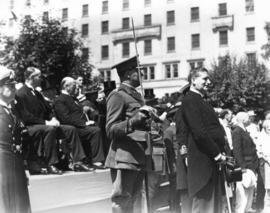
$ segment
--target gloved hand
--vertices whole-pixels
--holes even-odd
[[[146,129],[148,126],[148,122],[149,116],[144,113],[140,111],[136,112],[129,120],[129,127],[132,127],[130,128],[135,129],[146,130]]]

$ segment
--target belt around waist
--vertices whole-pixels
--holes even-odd
[[[10,143],[12,144],[8,143],[1,143],[0,141],[0,150],[11,151],[15,153],[22,153],[22,145],[20,144],[21,145]]]

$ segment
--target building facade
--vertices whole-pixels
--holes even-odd
[[[267,36],[264,29],[265,22],[270,21],[268,10],[270,4],[270,0],[189,0],[185,1],[175,0],[75,0],[9,0],[8,10],[12,11],[5,31],[15,36],[20,28],[14,22],[14,13],[19,20],[27,14],[41,21],[50,18],[59,18],[67,28],[76,28],[83,40],[84,46],[82,53],[96,68],[105,80],[114,80],[119,83],[116,71],[109,69],[115,64],[135,55],[137,47],[140,63],[143,67],[143,86],[145,90],[153,90],[156,97],[161,97],[166,93],[173,93],[180,89],[187,81],[187,77],[191,68],[201,66],[210,67],[214,60],[228,53],[240,57],[246,56],[251,63],[257,58],[261,61],[261,46],[267,42]],[[132,29],[134,24],[136,39],[136,48]]]

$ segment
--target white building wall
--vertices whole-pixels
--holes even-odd
[[[144,24],[144,14],[152,14],[152,25],[161,25],[161,38],[152,38],[152,55],[144,56],[144,40],[138,40],[137,45],[141,64],[155,64],[155,80],[147,81],[143,81],[144,88],[153,88],[157,97],[160,97],[167,93],[175,92],[185,83],[190,69],[189,60],[204,59],[204,65],[209,68],[211,63],[220,56],[229,53],[238,56],[243,56],[247,53],[251,52],[255,52],[261,61],[261,46],[267,42],[267,37],[264,28],[266,21],[270,21],[270,16],[268,11],[270,7],[270,0],[254,0],[254,13],[246,13],[245,8],[245,0],[188,0],[184,1],[176,0],[152,0],[150,7],[145,7],[144,0],[129,0],[129,10],[125,11],[122,10],[122,0],[108,0],[109,4],[108,6],[109,10],[107,14],[102,14],[102,0],[49,0],[49,4],[45,4],[40,0],[32,0],[30,8],[25,6],[25,0],[14,0],[14,11],[20,19],[25,15],[30,14],[34,17],[40,17],[44,11],[49,11],[49,17],[55,17],[61,19],[63,8],[68,8],[68,20],[62,23],[70,28],[75,27],[81,34],[81,25],[85,23],[89,23],[89,37],[83,39],[85,47],[89,47],[90,54],[89,58],[90,62],[98,69],[108,69],[115,64],[126,59],[122,57],[122,43],[113,43],[114,35],[114,31],[122,29],[122,17],[133,17],[135,28]],[[213,32],[213,17],[218,17],[218,3],[227,3],[227,15],[233,15],[233,29],[228,31],[228,46],[219,46],[219,32]],[[165,79],[165,68],[164,64],[173,61],[179,61],[178,67],[179,73],[179,78],[170,80]],[[196,50],[192,50],[191,45],[191,34],[200,33],[200,48]],[[174,53],[167,53],[167,37],[175,36],[176,48]],[[199,7],[200,18],[199,22],[191,22],[190,7]],[[255,27],[255,42],[246,42],[246,27]],[[175,10],[175,24],[168,27],[166,21],[167,11]],[[101,45],[109,45],[109,56],[108,60],[101,60]],[[101,36],[101,22],[105,20],[109,20],[109,33]],[[89,17],[82,17],[82,4],[89,4]],[[136,54],[135,49],[134,42],[130,42],[130,58]],[[116,71],[112,69],[111,79],[119,82]],[[18,33],[18,28],[10,28],[9,35]]]

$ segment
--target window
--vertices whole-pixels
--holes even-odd
[[[68,19],[68,8],[63,8],[62,11],[62,20],[64,21]]]
[[[254,68],[256,64],[256,53],[247,53],[247,57],[248,67],[250,68]]]
[[[167,25],[171,25],[175,24],[175,11],[167,11]]]
[[[129,57],[130,52],[129,43],[130,42],[125,42],[123,43],[122,44],[122,57]]]
[[[89,32],[88,25],[89,24],[83,24],[82,27],[82,37],[84,37],[88,36],[88,30]]]
[[[108,33],[109,29],[109,22],[107,21],[102,21],[101,25],[103,26],[101,26],[102,34],[104,34]]]
[[[123,10],[128,10],[129,8],[129,0],[123,0]]]
[[[196,68],[200,68],[203,67],[203,60],[205,59],[201,59],[199,60],[189,60],[188,62],[190,66],[190,70],[192,70]]]
[[[255,41],[255,28],[253,27],[249,28],[246,28],[246,30],[247,42],[250,42]]]
[[[168,37],[167,40],[167,52],[174,52],[175,50],[175,37]]]
[[[147,7],[151,5],[151,0],[144,0],[144,4],[146,8]]]
[[[148,66],[143,66],[142,70],[143,74],[143,80],[154,80],[155,78],[155,66],[153,65],[146,65]]]
[[[82,17],[88,17],[88,4],[84,4],[86,5],[82,5]]]
[[[103,1],[102,4],[102,14],[107,14],[108,12],[108,1]]]
[[[191,10],[191,20],[192,22],[199,21],[199,7],[192,7]]]
[[[45,1],[42,3],[47,4],[49,3],[49,0],[43,0]]]
[[[192,41],[191,46],[192,44],[192,49],[196,49],[200,48],[200,34],[192,34]]]
[[[82,48],[82,60],[84,61],[88,61],[89,55],[89,48]]]
[[[224,45],[228,45],[228,31],[226,30],[222,30],[224,31],[219,31],[219,43],[221,46]]]
[[[219,16],[223,16],[227,15],[227,4],[225,3],[220,3],[219,6]]]
[[[14,0],[10,0],[10,10],[13,10],[14,8]]]
[[[144,43],[144,55],[151,55],[152,53],[152,41],[150,38],[149,40],[145,40]]]
[[[109,57],[109,46],[107,45],[103,45],[101,48],[101,56],[102,60],[108,59]]]
[[[152,23],[151,14],[148,14],[144,15],[144,26],[151,26]]]
[[[167,63],[169,64],[165,64],[165,77],[166,79],[173,78],[178,78],[179,74],[178,73],[178,63]]]
[[[111,71],[109,70],[100,70],[100,74],[102,77],[104,81],[111,81]]]
[[[254,12],[254,0],[245,0],[246,5],[245,6],[246,12]]]
[[[68,27],[63,27],[62,29],[64,34],[67,35],[68,33]]]
[[[44,13],[43,11],[42,22],[45,23],[49,20],[49,14],[46,10]]]
[[[31,0],[26,0],[25,4],[27,5],[25,6],[31,6]]]
[[[129,18],[123,18],[122,21],[122,29],[129,29]]]

